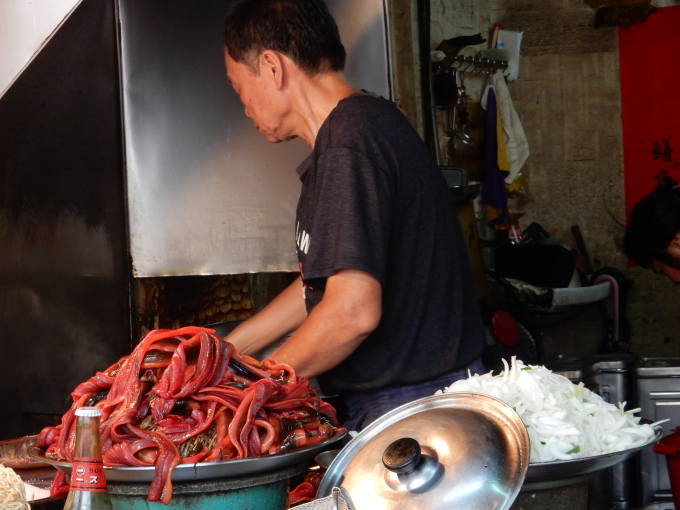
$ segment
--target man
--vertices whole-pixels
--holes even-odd
[[[633,208],[630,217],[623,244],[623,252],[639,266],[651,269],[658,274],[662,274],[676,284],[680,284],[680,188],[676,187],[676,181],[668,179],[655,190],[637,203]]]
[[[225,58],[227,77],[256,127],[272,143],[300,137],[312,147],[312,153],[297,169],[303,184],[297,210],[295,232],[301,277],[259,313],[226,338],[245,353],[253,353],[290,332],[296,333],[270,357],[293,367],[302,376],[318,378],[325,395],[339,394],[347,402],[350,419],[346,426],[358,430],[394,407],[433,393],[458,377],[467,377],[467,368],[482,371],[480,357],[484,342],[483,328],[461,232],[445,181],[416,132],[391,102],[352,88],[341,75],[346,56],[335,22],[322,0],[242,0],[234,6],[225,23]]]

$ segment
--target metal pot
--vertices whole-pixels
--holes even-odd
[[[233,478],[177,483],[173,483],[173,498],[165,508],[169,510],[182,510],[190,508],[232,510],[241,510],[245,508],[256,508],[260,510],[283,510],[287,509],[289,479],[305,471],[306,462],[271,472],[255,475]],[[138,510],[154,508],[160,504],[148,502],[149,484],[131,483],[113,483],[109,482],[108,486],[114,510]]]
[[[179,464],[172,472],[173,498],[164,508],[170,510],[183,510],[187,508],[238,510],[245,508],[257,508],[261,510],[283,510],[287,508],[289,478],[302,473],[307,469],[308,461],[326,447],[341,440],[345,432],[325,441],[293,451],[284,453],[224,461]],[[105,466],[104,471],[112,501],[115,510],[147,510],[159,504],[147,501],[149,489],[155,474],[155,466],[113,467]],[[47,458],[42,450],[36,447],[29,447],[27,451],[30,458],[50,465],[70,475],[72,468],[72,463]]]
[[[480,510],[503,510],[509,508],[519,492],[528,468],[530,451],[527,431],[518,415],[502,401],[485,395],[470,393],[454,393],[423,398],[400,407],[388,413],[365,429],[344,448],[328,468],[320,484],[317,497],[322,498],[331,494],[333,487],[343,487],[349,494],[357,510],[456,508],[474,508]]]

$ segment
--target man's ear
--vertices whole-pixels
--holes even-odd
[[[672,256],[680,261],[680,232],[675,235],[675,236],[669,245],[666,251]]]
[[[281,89],[284,83],[285,63],[280,53],[272,50],[265,50],[260,54],[259,61],[260,73],[265,73],[265,76],[273,80],[277,89]]]

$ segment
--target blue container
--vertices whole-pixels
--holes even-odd
[[[246,477],[224,479],[173,483],[173,498],[168,505],[147,500],[150,484],[120,483],[110,482],[108,484],[114,510],[182,510],[189,509],[212,510],[285,510],[288,506],[289,478],[305,471],[306,463],[280,470]]]

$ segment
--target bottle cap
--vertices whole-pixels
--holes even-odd
[[[94,407],[83,407],[76,409],[75,416],[92,417],[99,417],[102,413],[101,409]]]

